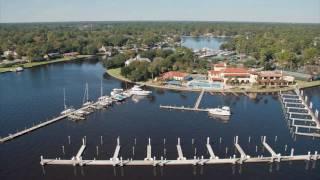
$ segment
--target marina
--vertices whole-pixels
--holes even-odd
[[[283,117],[281,106],[278,96],[273,94],[258,94],[254,100],[240,94],[235,97],[226,91],[224,96],[217,92],[211,95],[205,92],[198,108],[210,107],[229,106],[233,113],[227,121],[222,121],[205,113],[196,113],[185,110],[182,114],[175,111],[159,111],[159,104],[178,105],[189,105],[193,108],[200,94],[188,92],[176,92],[149,88],[153,93],[147,97],[141,97],[138,104],[129,98],[121,103],[117,102],[105,109],[99,110],[92,108],[86,109],[91,113],[84,116],[87,120],[78,120],[77,123],[65,119],[28,133],[8,143],[0,144],[0,161],[5,162],[0,166],[7,179],[81,179],[85,178],[98,179],[102,177],[110,179],[139,179],[141,174],[145,175],[147,179],[158,179],[161,174],[161,167],[163,167],[163,177],[169,179],[193,179],[199,177],[206,179],[222,179],[226,177],[230,179],[249,179],[259,172],[263,178],[292,179],[299,177],[306,179],[319,179],[319,162],[314,160],[288,161],[282,159],[280,163],[280,171],[275,169],[278,163],[274,157],[274,163],[270,163],[272,156],[262,144],[261,135],[267,136],[269,145],[277,155],[281,152],[282,157],[289,156],[294,147],[294,156],[303,155],[302,159],[307,157],[309,150],[312,157],[319,149],[319,138],[298,136],[294,139],[288,131],[287,124]],[[103,80],[103,92],[101,96],[101,74],[105,71],[99,64],[85,62],[77,64],[59,64],[51,65],[46,69],[41,68],[27,69],[22,74],[3,74],[1,82],[9,85],[0,87],[2,92],[0,106],[2,132],[2,137],[19,129],[23,129],[26,124],[38,124],[37,119],[44,120],[50,117],[57,116],[63,110],[62,87],[67,89],[67,104],[77,109],[82,107],[85,83],[89,82],[90,99],[99,101],[100,97],[110,93],[114,88],[127,89],[127,85],[106,75]],[[80,167],[80,160],[75,159],[76,165],[58,165],[44,164],[45,173],[41,172],[40,158],[41,154],[47,160],[66,160],[69,164],[72,158],[76,157],[82,145],[82,137],[85,136],[85,148],[80,157],[85,161]],[[319,92],[317,88],[304,90],[309,100],[313,102],[314,108],[319,107]],[[237,134],[239,138],[239,144],[245,154],[251,157],[242,163],[242,174],[239,173],[241,155],[236,148],[233,139]],[[182,155],[187,161],[178,161],[177,137],[180,137],[180,144]],[[206,164],[205,160],[214,160],[218,158],[231,163],[213,164]],[[120,172],[121,157],[125,172],[123,178]],[[119,160],[115,167],[110,160],[114,156]],[[210,137],[211,153],[206,142],[206,137]],[[156,161],[157,175],[153,174],[153,163]],[[116,150],[117,145],[116,138],[121,136],[121,143]],[[255,158],[266,163],[251,163]],[[161,138],[166,138],[165,151]],[[148,137],[153,138],[148,149]],[[173,162],[188,165],[169,165]],[[98,165],[87,165],[88,160]],[[129,166],[131,158],[135,165]],[[270,172],[269,166],[273,166],[274,171]],[[20,168],[16,169],[18,160]],[[51,93],[50,100],[46,95]],[[203,154],[204,161],[200,161]],[[146,162],[145,158],[152,158]],[[247,138],[251,136],[250,143]],[[236,159],[232,158],[236,153]],[[106,161],[109,165],[103,165]],[[117,173],[113,173],[114,167]]]
[[[88,88],[88,84],[86,84],[86,88],[82,107],[76,110],[72,108],[68,109],[65,103],[65,90],[64,93],[64,106],[65,108],[61,115],[50,120],[43,122],[42,122],[31,127],[17,132],[13,134],[10,134],[6,137],[0,139],[0,143],[3,143],[14,139],[27,134],[31,132],[49,125],[64,119],[68,118],[74,121],[85,120],[85,116],[90,114],[97,110],[104,108],[112,104],[112,100],[107,96],[100,96],[96,102],[89,101]],[[122,96],[122,97],[120,101],[122,101],[131,96],[132,95],[127,95],[129,96]],[[112,94],[112,97],[119,95],[124,92],[122,90],[121,92]],[[137,93],[143,89],[138,90],[134,88],[134,92]],[[152,92],[148,92],[143,94],[144,96],[149,94]],[[115,98],[114,97],[114,101],[119,101],[119,99]],[[130,90],[126,90],[125,92],[130,92]],[[101,89],[101,95],[102,93],[102,87]]]

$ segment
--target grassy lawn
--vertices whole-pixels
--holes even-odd
[[[316,81],[307,82],[305,81],[299,81],[297,80],[298,87],[303,88],[309,87],[320,86],[320,80]]]
[[[108,74],[118,79],[125,81],[131,82],[130,80],[126,78],[121,75],[121,68],[115,68],[113,69],[108,69],[107,72]]]
[[[33,62],[22,64],[18,64],[11,67],[1,68],[0,69],[0,73],[7,72],[11,71],[11,69],[21,66],[25,68],[29,68],[43,65],[56,63],[60,62],[64,62],[78,59],[90,57],[90,55],[79,55],[76,57],[66,57],[53,60],[49,61]]]

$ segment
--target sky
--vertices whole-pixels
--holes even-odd
[[[0,0],[0,23],[11,22],[49,22],[72,21],[132,21],[136,20],[141,21],[233,21],[258,22],[279,22],[302,23],[320,23],[320,0]]]

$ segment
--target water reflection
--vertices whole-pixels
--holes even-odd
[[[215,115],[208,113],[209,117],[218,121],[225,124],[229,122],[230,118],[230,116],[225,116]]]

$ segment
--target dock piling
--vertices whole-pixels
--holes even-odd
[[[294,155],[294,148],[292,148],[291,151],[290,156],[293,157]]]
[[[62,152],[65,156],[65,149],[63,145],[62,146]]]

